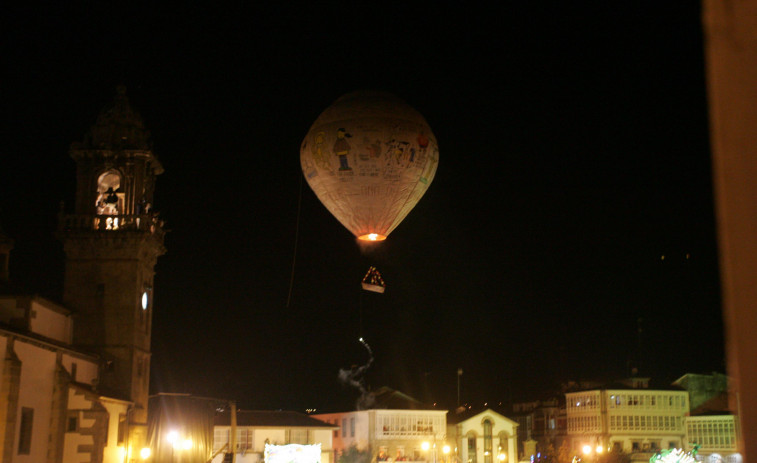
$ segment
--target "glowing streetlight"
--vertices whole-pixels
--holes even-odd
[[[430,449],[430,445],[429,442],[424,441],[421,445],[421,447],[423,451],[428,451]]]
[[[500,462],[504,462],[506,459],[506,454],[503,452],[498,454],[498,458]]]
[[[597,454],[601,454],[603,451],[604,450],[602,446],[598,444],[595,450]]]
[[[175,445],[179,438],[178,432],[174,430],[171,430],[167,435],[166,440],[173,445]]]
[[[186,438],[182,443],[181,448],[185,450],[188,450],[192,448],[192,442],[191,438]]]
[[[446,455],[450,453],[451,449],[449,445],[444,445],[442,449],[444,454]]]
[[[140,458],[143,460],[147,460],[151,455],[151,449],[147,447],[145,447],[140,450]]]
[[[590,455],[592,452],[592,447],[589,445],[584,445],[582,448],[583,454],[586,455]]]

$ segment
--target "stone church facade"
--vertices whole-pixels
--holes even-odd
[[[156,259],[165,252],[163,223],[152,208],[156,176],[164,170],[152,151],[149,136],[140,116],[131,108],[123,88],[119,86],[114,103],[102,111],[82,142],[71,144],[70,155],[76,163],[76,197],[73,211],[61,210],[57,235],[65,253],[65,269],[62,305],[28,293],[9,280],[8,261],[14,242],[0,231],[0,354],[3,360],[0,370],[0,459],[6,463],[130,462],[144,460],[147,437],[147,410],[149,391],[153,281]]]

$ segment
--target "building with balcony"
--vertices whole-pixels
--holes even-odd
[[[674,383],[688,390],[692,406],[692,410],[685,420],[686,430],[686,442],[684,449],[691,451],[694,446],[698,446],[698,458],[707,463],[741,463],[742,457],[739,451],[738,432],[738,419],[729,409],[729,397],[728,376],[719,373],[705,374],[693,374],[689,373],[676,380]]]
[[[555,396],[523,402],[514,403],[512,407],[512,419],[518,423],[518,447],[520,455],[527,460],[533,453],[546,452],[550,446],[554,449],[558,449],[566,439],[567,433],[567,424],[565,398],[564,394],[560,396]],[[529,448],[524,442],[533,441],[533,449]]]
[[[595,389],[566,393],[567,432],[571,448],[576,454],[580,454],[585,445],[592,449],[598,448],[619,450],[632,456],[632,460],[646,461],[656,452],[664,448],[683,448],[686,437],[685,418],[689,411],[688,391],[677,389],[648,389],[649,378],[632,378],[627,380]]]
[[[427,462],[442,461],[442,447],[446,444],[446,410],[438,410],[400,392],[385,387],[373,392],[373,404],[370,409],[336,413],[316,414],[313,417],[337,427],[333,432],[334,463],[342,453],[353,447],[358,450],[370,452],[371,461],[422,461]]]

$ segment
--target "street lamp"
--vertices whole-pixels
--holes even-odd
[[[175,452],[178,448],[178,450],[191,450],[193,442],[191,438],[187,438],[181,439],[178,432],[176,430],[172,430],[167,434],[166,439],[171,445],[171,461],[173,462],[175,459]]]
[[[424,441],[423,443],[422,441],[421,447],[424,452],[428,452],[429,450],[433,450],[433,457],[432,461],[433,463],[437,463],[437,446],[435,441],[432,446],[428,441]]]

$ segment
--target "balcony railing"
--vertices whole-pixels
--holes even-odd
[[[163,234],[163,221],[155,214],[127,215],[64,215],[60,216],[59,226],[61,231],[83,231],[87,230],[108,231],[146,231],[155,234]]]

